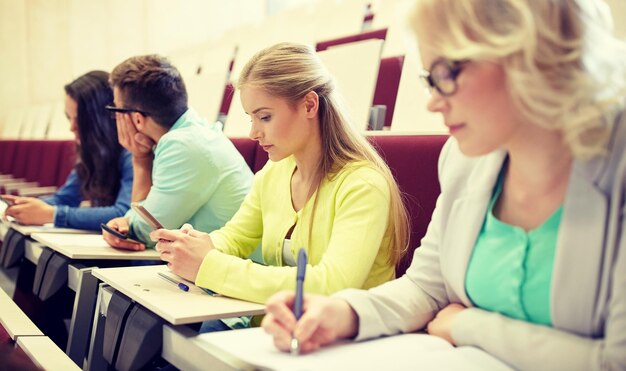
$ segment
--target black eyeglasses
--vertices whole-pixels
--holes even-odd
[[[128,108],[120,108],[112,105],[108,105],[104,107],[106,108],[105,109],[111,113],[111,117],[114,118],[116,113],[120,113],[124,114],[136,112],[141,114],[145,116],[151,115],[147,112],[136,109]]]
[[[463,67],[469,60],[453,61],[442,59],[438,59],[430,66],[430,71],[426,70],[421,73],[420,77],[429,92],[435,89],[443,96],[450,96],[456,93],[458,86],[456,80]]]

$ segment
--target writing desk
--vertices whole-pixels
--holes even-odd
[[[52,259],[67,259],[67,272],[49,273],[59,279],[66,279],[49,290],[54,293],[54,288],[66,285],[71,289],[76,292],[70,325],[69,337],[66,352],[78,365],[82,365],[86,354],[98,291],[98,280],[91,275],[91,271],[99,265],[133,261],[160,261],[159,253],[151,249],[140,251],[119,250],[111,247],[105,242],[100,234],[38,233],[32,233],[29,237],[37,243],[33,249],[37,250],[37,246],[44,246],[36,258],[37,264],[37,270],[46,269],[46,273],[36,273],[36,277],[44,277],[50,269]],[[41,291],[45,282],[51,282],[42,278]],[[26,256],[31,255],[27,247]],[[40,291],[39,297],[44,300]],[[43,257],[44,261],[40,261]]]
[[[272,337],[259,328],[201,334],[194,336],[185,330],[166,327],[163,334],[168,340],[168,359],[173,365],[183,369],[196,370],[208,369],[231,370],[294,370],[298,369],[315,370],[344,370],[348,369],[369,370],[391,369],[396,370],[410,370],[414,369],[429,370],[512,371],[510,367],[496,358],[475,347],[453,347],[443,339],[425,334],[406,334],[379,338],[361,342],[343,341],[320,349],[312,353],[294,357],[275,348]]]
[[[42,226],[27,225],[23,225],[13,222],[8,226],[23,235],[28,236],[34,233],[44,233],[67,234],[94,234],[99,232],[78,229],[68,228],[58,228],[51,224],[42,225]]]
[[[17,343],[35,364],[45,370],[57,370],[62,371],[81,370],[48,336],[22,336],[17,339]]]
[[[0,323],[4,328],[13,340],[21,336],[44,336],[41,331],[13,301],[6,292],[0,289]]]
[[[2,237],[2,241],[6,241],[6,245],[2,247],[2,251],[0,255],[2,264],[5,268],[9,268],[18,265],[21,258],[25,255],[28,260],[36,264],[41,250],[41,246],[35,245],[29,246],[30,239],[29,238],[31,234],[38,233],[81,234],[95,234],[96,232],[84,230],[68,228],[57,228],[50,224],[39,226],[22,225],[14,222],[7,222],[3,221],[0,227]]]
[[[31,238],[45,246],[71,259],[78,260],[160,260],[159,253],[152,249],[148,249],[143,251],[133,251],[117,249],[109,246],[104,240],[101,234],[69,234],[47,233],[32,233]]]
[[[96,269],[92,270],[92,275],[102,281],[96,311],[103,317],[107,315],[110,298],[116,290],[128,297],[132,301],[173,325],[181,325],[195,323],[210,320],[250,315],[264,314],[264,305],[220,296],[212,296],[190,283],[188,292],[182,291],[174,284],[165,280],[157,274],[161,272],[170,272],[166,265],[154,266],[129,267]],[[105,369],[101,348],[104,334],[104,326],[99,316],[95,316],[92,334],[88,369],[93,370]]]
[[[168,282],[159,276],[157,272],[170,272],[166,265],[151,266],[94,269],[91,274],[128,297],[170,323],[175,325],[195,323],[209,320],[242,316],[264,314],[264,305],[220,296],[211,296],[193,284],[189,284],[189,291],[185,292],[179,289],[175,284]]]

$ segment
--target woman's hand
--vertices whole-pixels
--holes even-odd
[[[18,222],[25,225],[41,225],[54,222],[54,206],[50,205],[39,199],[30,197],[20,197],[8,195],[3,195],[3,198],[14,203],[14,204],[5,210],[5,216],[12,216]]]
[[[185,224],[180,230],[172,230],[160,229],[152,232],[150,236],[153,241],[158,241],[156,249],[160,254],[161,260],[167,262],[170,269],[176,274],[194,283],[198,272],[204,258],[214,247],[210,238],[209,234],[195,230],[189,224]]]
[[[445,308],[438,312],[434,319],[427,325],[428,334],[440,337],[449,342],[450,344],[455,345],[455,343],[452,337],[452,325],[454,320],[459,313],[466,309],[462,304],[454,303],[445,307]]]
[[[313,351],[320,347],[331,343],[339,339],[355,337],[358,331],[358,316],[346,301],[336,298],[331,298],[319,295],[305,294],[303,300],[303,314],[299,321],[296,321],[293,311],[295,296],[294,292],[284,291],[272,296],[266,304],[266,315],[262,322],[262,326],[267,333],[273,336],[275,346],[282,351],[289,351],[292,337],[298,338],[301,352],[305,353]]]
[[[109,245],[115,248],[134,251],[141,251],[145,250],[145,244],[129,239],[123,239],[116,236],[110,233],[105,230],[102,231],[103,238]],[[120,217],[110,220],[106,225],[113,230],[117,231],[123,235],[127,235],[129,232],[129,221],[124,217]]]

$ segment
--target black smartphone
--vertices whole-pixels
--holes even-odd
[[[145,221],[150,225],[153,230],[162,229],[164,228],[162,224],[139,203],[136,202],[131,203],[131,208]]]
[[[103,223],[100,224],[101,229],[111,234],[120,239],[127,240],[133,242],[139,243],[141,242],[132,239],[126,234],[124,234],[110,227]]]

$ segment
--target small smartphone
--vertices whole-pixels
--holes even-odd
[[[131,204],[131,208],[140,216],[155,230],[164,228],[162,224],[139,203],[138,202],[134,202],[132,203]]]
[[[132,239],[126,234],[124,234],[110,227],[103,223],[100,224],[101,229],[113,235],[118,238],[123,240],[127,240],[132,242],[141,243]]]

